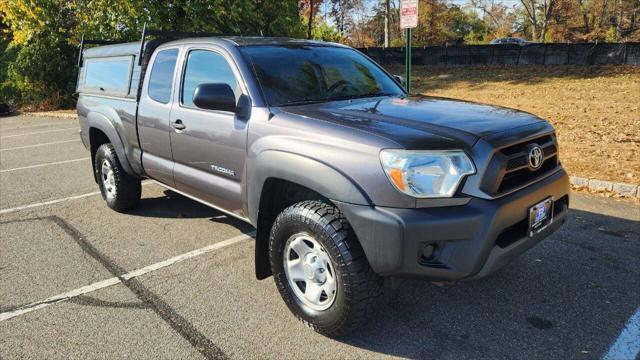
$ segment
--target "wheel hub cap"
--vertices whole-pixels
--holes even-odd
[[[336,284],[334,268],[330,258],[325,250],[316,239],[306,234],[297,234],[289,238],[285,246],[284,259],[284,264],[285,274],[290,286],[298,300],[304,305],[314,310],[326,310],[332,305],[336,295]]]
[[[101,177],[105,193],[105,196],[109,199],[113,199],[116,195],[116,189],[115,178],[113,170],[110,163],[105,159],[101,165]]]
[[[316,283],[321,284],[326,281],[326,276],[325,274],[326,270],[322,262],[316,255],[312,254],[306,254],[303,266],[303,270],[305,275],[307,279]]]

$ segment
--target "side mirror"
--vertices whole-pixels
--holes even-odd
[[[193,103],[199,108],[210,110],[218,110],[223,111],[236,112],[236,100],[235,95],[232,89],[228,84],[218,83],[207,83],[205,84],[201,84],[196,87],[193,97]]]
[[[403,77],[399,75],[393,75],[393,76],[397,83],[398,83],[404,88],[406,88],[406,83],[404,77]]]

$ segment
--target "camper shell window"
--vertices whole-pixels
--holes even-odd
[[[84,62],[85,72],[85,77],[83,86],[83,90],[87,92],[92,92],[102,94],[112,94],[125,95],[129,93],[132,72],[133,56],[121,56],[117,57],[100,58],[86,59]]]

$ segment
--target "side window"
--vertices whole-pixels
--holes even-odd
[[[158,102],[166,104],[170,102],[173,77],[178,55],[178,49],[169,49],[161,51],[157,54],[154,62],[149,80],[148,90],[148,94],[150,98]]]
[[[196,87],[201,84],[208,83],[225,83],[229,85],[234,92],[237,99],[240,94],[239,86],[231,69],[225,58],[221,55],[212,51],[200,50],[194,50],[189,53],[184,74],[183,85],[181,97],[182,104],[189,107],[196,107],[193,103],[193,97]]]
[[[128,93],[130,82],[132,57],[115,57],[113,58],[91,59],[87,59],[85,63],[86,69],[86,74],[83,88],[108,93]]]

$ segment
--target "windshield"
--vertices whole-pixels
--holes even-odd
[[[347,99],[388,95],[404,95],[402,88],[389,76],[375,64],[354,50],[347,48],[316,46],[296,46],[292,47],[276,46],[248,46],[240,49],[253,64],[254,71],[268,104],[272,106],[282,106]]]

